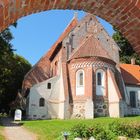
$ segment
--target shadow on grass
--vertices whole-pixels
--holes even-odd
[[[5,117],[4,117],[0,119],[0,125],[6,127],[12,127],[10,126],[15,127],[21,127],[24,123],[20,121],[14,121],[13,118]]]

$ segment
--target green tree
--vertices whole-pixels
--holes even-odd
[[[14,51],[12,44],[9,42],[13,39],[13,35],[11,33],[9,28],[7,28],[7,29],[0,33],[0,110],[3,108],[7,110],[8,110],[9,106],[9,103],[14,100],[18,91],[18,89],[21,89],[23,79],[25,74],[30,70],[31,66],[27,60],[26,60],[22,57],[14,53],[15,49]]]
[[[135,58],[136,60],[136,64],[139,64],[140,66],[140,58],[138,54],[136,54],[128,40],[124,37],[123,36],[117,29],[113,29],[115,30],[115,32],[112,37],[113,37],[113,38],[120,48],[121,49],[120,54],[120,61],[123,63],[127,63],[128,65],[131,61],[131,58]]]

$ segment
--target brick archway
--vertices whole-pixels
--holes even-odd
[[[72,9],[77,10],[77,9],[86,11],[87,12],[94,14],[104,19],[113,25],[120,30],[123,34],[129,41],[132,45],[135,51],[140,54],[140,0],[1,0],[0,3],[0,31],[4,30],[8,26],[13,23],[20,18],[24,16],[30,15],[30,14],[48,10],[55,9]]]

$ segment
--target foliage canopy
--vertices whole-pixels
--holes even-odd
[[[25,74],[30,70],[31,66],[29,62],[22,57],[16,54],[15,53],[12,45],[10,42],[13,38],[13,36],[8,27],[7,29],[0,33],[0,111],[3,110],[3,109],[8,111],[10,102],[14,100],[17,94],[19,88],[20,90],[21,88],[23,79]],[[16,26],[16,22],[15,24],[12,26]]]

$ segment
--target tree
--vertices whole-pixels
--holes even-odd
[[[125,38],[123,36],[118,30],[114,28],[115,32],[112,37],[113,37],[113,38],[120,48],[121,49],[120,54],[120,61],[123,63],[128,63],[128,65],[131,61],[131,58],[135,58],[136,60],[136,64],[139,64],[140,66],[140,58],[138,54],[136,54],[128,40]]]
[[[10,42],[13,38],[12,34],[11,33],[9,28],[8,28],[1,33],[0,34],[0,110],[3,108],[7,110],[8,110],[9,106],[9,103],[14,100],[17,94],[19,88],[20,90],[21,88],[23,79],[25,74],[30,70],[31,66],[27,60],[26,60],[22,57],[16,54],[15,53],[12,45]]]

